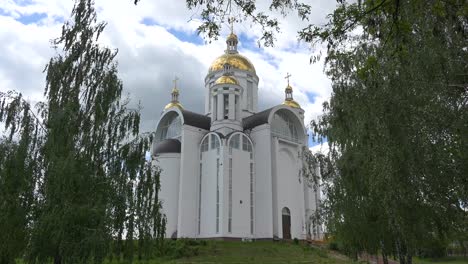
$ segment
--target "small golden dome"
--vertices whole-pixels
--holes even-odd
[[[237,42],[238,38],[237,35],[233,33],[230,33],[227,37],[226,41],[227,39],[227,41],[232,40],[236,40]]]
[[[228,54],[223,54],[223,55],[214,60],[209,69],[209,73],[217,71],[223,70],[225,64],[229,64],[232,67],[240,70],[249,71],[254,73],[256,72],[254,67],[252,63],[245,57],[237,53],[232,53],[234,54],[226,53]]]
[[[285,100],[283,103],[283,105],[285,105],[289,106],[293,108],[301,108],[299,104],[296,101],[292,100]]]
[[[164,109],[165,110],[170,109],[168,108],[176,107],[180,109],[180,110],[184,110],[183,109],[182,103],[181,105],[179,102],[171,102],[165,106]]]
[[[285,89],[286,92],[292,91],[292,88],[289,84]]]
[[[234,77],[230,76],[226,76],[224,75],[220,77],[215,81],[215,84],[233,84],[237,85],[239,84],[237,80]]]
[[[179,94],[179,90],[175,87],[173,88],[171,93],[174,94],[180,95]]]

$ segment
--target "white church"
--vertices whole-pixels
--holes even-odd
[[[307,147],[308,137],[304,123],[304,111],[293,98],[293,91],[288,79],[284,102],[265,110],[258,112],[258,86],[259,80],[254,65],[237,51],[238,37],[231,31],[227,38],[227,50],[212,63],[205,78],[205,110],[203,114],[195,113],[184,109],[178,98],[179,92],[175,83],[172,93],[172,101],[164,108],[157,125],[151,154],[154,164],[161,168],[161,186],[160,197],[163,203],[163,211],[167,218],[166,237],[170,238],[253,239],[311,239],[317,239],[320,235],[320,228],[312,224],[311,216],[317,208],[320,198],[320,190],[309,184],[302,175],[302,155],[303,147]]]

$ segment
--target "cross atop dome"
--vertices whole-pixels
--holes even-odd
[[[290,77],[293,76],[289,73],[287,73],[285,77],[286,80],[287,78],[287,86],[285,89],[285,100],[282,104],[287,105],[294,108],[300,108],[300,106],[293,98],[293,90],[290,84]]]
[[[287,78],[287,82],[288,86],[287,84],[288,88],[290,85],[289,80],[290,82],[290,77],[293,76],[289,73],[287,73],[285,77],[286,80]]]
[[[177,82],[179,79],[176,75],[173,81],[174,85],[174,89],[177,89]]]
[[[177,87],[177,82],[179,79],[176,75],[175,78],[171,81],[174,83],[174,87],[172,89],[171,95],[172,99],[170,103],[166,105],[164,109],[166,110],[172,107],[177,107],[181,109],[183,109],[182,105],[180,103],[178,98],[179,96],[179,90]]]
[[[228,22],[230,25],[230,33],[233,34],[233,28],[235,20],[235,19],[234,17],[230,17],[229,19],[228,17]]]

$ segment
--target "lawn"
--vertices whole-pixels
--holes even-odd
[[[468,264],[468,258],[458,257],[444,257],[446,258],[436,259],[426,259],[414,258],[413,261],[414,264]]]
[[[249,242],[227,241],[209,241],[206,245],[199,247],[198,254],[187,258],[173,259],[159,259],[153,263],[304,263],[327,264],[344,264],[353,262],[345,258],[339,259],[328,254],[327,251],[313,248],[306,245],[282,242],[262,241]]]

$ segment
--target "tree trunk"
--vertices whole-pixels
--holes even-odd
[[[54,264],[61,264],[62,263],[62,259],[60,255],[56,254],[55,258],[54,256],[54,262],[53,260]]]
[[[382,254],[383,264],[388,264],[388,258],[386,253],[384,249],[382,249]]]
[[[412,254],[408,251],[407,255],[406,256],[406,264],[412,264]]]

